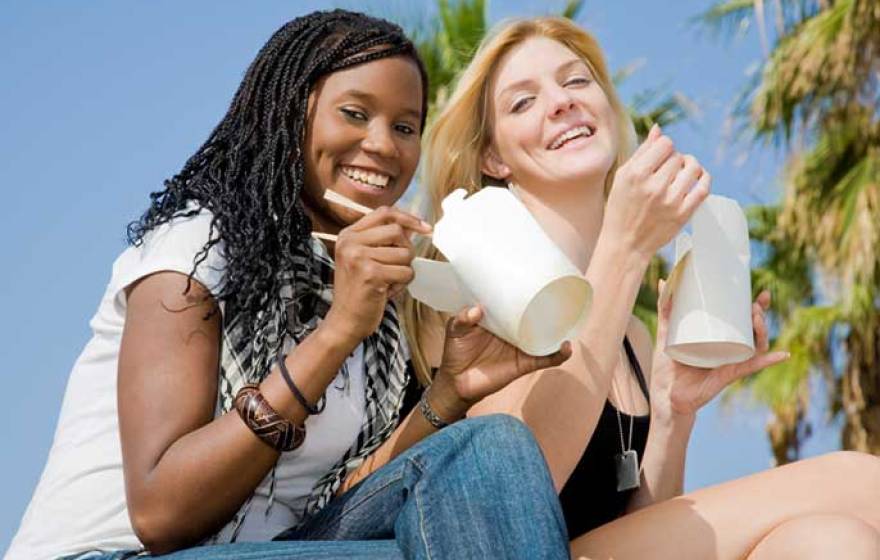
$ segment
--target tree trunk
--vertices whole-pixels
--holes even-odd
[[[801,434],[804,417],[803,411],[800,406],[796,405],[789,408],[774,410],[773,415],[768,422],[766,429],[771,446],[775,467],[798,460],[800,454]]]
[[[850,359],[842,383],[842,401],[845,420],[842,437],[842,442],[845,449],[857,450],[880,456],[880,348],[875,344],[866,344],[855,328],[848,338],[847,343]],[[880,341],[880,332],[872,338],[876,341]]]

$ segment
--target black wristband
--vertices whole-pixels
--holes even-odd
[[[315,406],[310,405],[302,393],[295,384],[292,379],[285,363],[287,357],[283,352],[279,352],[279,356],[278,361],[280,370],[283,378],[294,396],[301,406],[311,415],[320,414],[324,409],[326,404],[326,400],[323,394]]]

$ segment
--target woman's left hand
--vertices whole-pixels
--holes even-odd
[[[755,340],[756,352],[753,357],[745,361],[709,369],[693,367],[672,360],[664,351],[672,300],[658,303],[658,325],[651,380],[651,403],[656,413],[668,414],[670,418],[693,418],[697,411],[733,382],[785,360],[790,356],[787,352],[769,352],[768,334],[764,314],[771,304],[770,292],[762,291],[752,306],[752,317]]]

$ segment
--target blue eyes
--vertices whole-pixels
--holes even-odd
[[[369,118],[365,112],[355,109],[342,107],[338,110],[349,120],[364,123],[368,122]],[[398,123],[393,126],[395,131],[407,136],[416,134],[416,129],[408,124],[402,123]]]

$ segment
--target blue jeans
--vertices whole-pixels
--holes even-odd
[[[559,501],[542,454],[528,428],[520,421],[505,415],[494,415],[457,422],[415,445],[336,499],[303,526],[286,531],[270,543],[242,543],[193,548],[162,556],[168,560],[224,560],[228,559],[271,560],[286,558],[409,558],[452,559],[487,558],[564,559],[570,558],[568,539]]]

